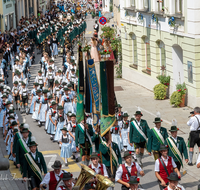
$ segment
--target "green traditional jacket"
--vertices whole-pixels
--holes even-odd
[[[159,151],[161,143],[160,142],[154,133],[152,129],[150,131],[149,129],[148,139],[147,148],[148,152],[152,152],[152,150],[157,151]],[[164,140],[168,137],[168,134],[166,128],[162,127],[161,126],[160,131],[161,135],[163,136]]]
[[[19,141],[19,140],[18,138],[16,145],[16,164],[17,164],[23,165],[24,163],[24,158],[25,160],[24,156],[25,152],[26,153],[22,147]],[[31,141],[31,138],[29,137],[28,136],[29,140],[28,138],[28,143],[32,142]]]
[[[63,37],[61,37],[59,42],[61,46],[64,46],[65,38]]]
[[[182,156],[184,155],[184,158],[187,159],[188,159],[188,155],[187,148],[185,142],[183,138],[178,136],[177,139],[177,144],[172,137],[170,137],[173,141],[179,150]],[[169,147],[168,151],[168,155],[172,157],[173,157],[174,161],[177,162],[178,162],[178,160],[174,155],[171,149]],[[167,141],[165,139],[165,145],[168,145]]]
[[[102,154],[102,161],[104,165],[105,163],[105,166],[110,167],[110,148],[106,146],[102,143],[99,146],[99,152],[103,153]],[[111,146],[116,155],[118,159],[118,163],[119,165],[122,164],[122,160],[120,151],[118,145],[115,143],[113,141]],[[116,166],[117,167],[114,161],[112,161],[113,166]]]
[[[140,134],[136,128],[134,126],[133,122],[131,122],[129,135],[130,143],[138,143],[146,141]],[[140,124],[141,127],[143,132],[146,136],[147,138],[148,136],[148,132],[150,129],[146,121],[146,120],[141,119]],[[137,122],[136,119],[135,122]]]
[[[85,138],[85,134],[80,128],[82,127],[78,126],[81,124],[78,124],[75,131],[75,140],[76,146],[77,148],[79,144],[84,144],[85,143],[85,139],[87,139],[87,134]],[[93,129],[92,125],[88,124],[88,128],[89,128],[88,132],[90,136],[93,136]]]
[[[35,162],[38,166],[40,169],[42,174],[42,170],[43,171],[45,175],[47,172],[47,167],[42,153],[37,151],[36,152],[36,155],[35,160],[31,153],[30,151],[29,153],[30,155]],[[24,158],[23,173],[23,177],[28,177],[28,178],[32,177],[36,177],[36,175],[31,168],[26,159],[27,158]]]

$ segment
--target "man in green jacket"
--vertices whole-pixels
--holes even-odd
[[[31,141],[31,137],[29,137],[29,132],[28,128],[26,128],[24,127],[22,131],[21,130],[22,138],[19,138],[16,145],[16,163],[18,168],[21,168],[22,173],[23,172],[24,158],[25,160],[24,155],[24,154],[28,152],[29,150],[28,146],[26,145]],[[24,125],[26,126],[27,124]]]
[[[165,141],[168,136],[168,134],[166,128],[162,127],[161,128],[161,123],[162,121],[160,117],[156,117],[154,123],[155,123],[155,127],[150,130],[148,136],[147,150],[148,150],[150,156],[152,151],[153,153],[155,161],[156,160],[160,157],[159,151],[160,147],[160,145],[163,145]]]
[[[180,171],[181,166],[183,165],[182,160],[183,154],[186,162],[187,164],[188,162],[188,154],[186,145],[184,139],[181,137],[177,136],[178,130],[177,126],[173,125],[169,131],[171,132],[171,136],[166,139],[164,144],[169,146],[168,153],[168,155],[173,158],[176,164],[179,171]]]
[[[92,154],[92,143],[91,136],[93,136],[93,130],[92,125],[86,124],[83,119],[81,122],[81,123],[78,124],[75,131],[75,137],[76,149],[78,153],[80,150],[80,154],[82,157],[82,163],[86,165],[89,165],[90,157],[91,152]]]
[[[47,167],[43,156],[41,152],[37,151],[37,146],[39,145],[35,142],[35,138],[33,137],[32,136],[31,141],[28,145],[29,149],[30,147],[30,152],[25,155],[24,165],[23,170],[23,177],[25,181],[27,177],[30,178],[31,189],[33,190],[38,188],[39,189],[41,181],[42,181],[41,176],[43,170],[45,176],[47,172]],[[39,167],[34,167],[37,166]]]
[[[139,109],[135,114],[135,119],[131,122],[130,129],[128,137],[129,137],[130,146],[133,146],[133,142],[135,145],[136,153],[136,157],[139,164],[142,168],[142,158],[144,154],[144,150],[146,143],[148,135],[149,127],[146,120],[141,119],[141,118],[143,115]]]
[[[118,145],[111,140],[110,137],[109,130],[104,136],[102,140],[100,145],[99,146],[99,150],[102,154],[102,161],[103,163],[106,167],[109,177],[113,182],[115,181],[115,177],[117,169],[117,167],[121,165],[122,164],[122,160],[120,151]],[[111,165],[111,161],[110,163],[111,157],[109,156],[112,156],[112,168]],[[111,153],[110,151],[111,149]]]

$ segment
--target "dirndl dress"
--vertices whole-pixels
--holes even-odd
[[[0,127],[3,127],[3,120],[5,109],[6,108],[2,108],[1,112],[0,113]]]
[[[124,129],[126,128],[122,128],[121,131],[122,140],[123,146],[128,146],[129,145],[128,140],[128,128]]]
[[[67,132],[67,138],[63,138],[63,135],[61,135],[61,141],[62,143],[61,148],[61,152],[60,157],[65,158],[69,158],[73,155],[72,154],[71,144],[69,143],[70,139],[69,140],[69,135]],[[69,142],[65,142],[66,141],[67,141]]]
[[[58,48],[56,43],[53,43],[53,56],[58,55]]]
[[[71,137],[72,143],[71,142],[72,146],[71,148],[73,153],[78,151],[76,149],[76,144],[74,139]],[[71,132],[74,137],[75,137],[75,129],[77,128],[72,128],[72,131]]]
[[[73,107],[72,103],[70,99],[66,99],[68,98],[64,95],[64,113],[67,114],[70,110],[73,114]]]
[[[112,142],[114,142],[118,145],[120,152],[123,148],[122,139],[121,138],[118,132],[118,131],[114,133],[112,133]],[[115,126],[114,129],[115,131]],[[113,128],[112,129],[113,131]]]
[[[59,141],[60,137],[62,134],[61,128],[62,129],[64,125],[64,121],[62,122],[58,122],[56,132],[54,137],[54,141]]]
[[[8,142],[7,140],[8,145],[6,146],[7,154],[10,155],[11,149],[10,150],[11,144],[11,140],[13,136],[13,135],[12,133],[9,137]]]
[[[47,103],[47,112],[46,117],[45,130],[47,130],[50,119],[49,118],[49,105]]]
[[[55,125],[52,123],[50,119],[49,120],[49,121],[47,129],[47,133],[53,135],[55,135]],[[55,114],[57,113],[53,113],[53,111],[51,108],[49,111],[49,117],[51,114],[51,117],[53,121],[54,123],[56,119]]]
[[[36,100],[36,93],[34,88],[32,91],[33,96],[31,104],[29,113],[32,114],[33,114],[34,104]]]
[[[40,104],[41,103],[42,103],[40,112],[39,117],[40,122],[45,122],[46,120],[45,114],[47,109],[47,100],[43,99],[45,98],[43,97],[42,96]]]

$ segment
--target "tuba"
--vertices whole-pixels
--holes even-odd
[[[114,187],[115,186],[113,182],[107,178],[102,175],[98,175],[100,174],[96,175],[97,180],[98,179],[95,190],[105,190],[109,187]]]
[[[81,171],[81,172],[77,180],[75,185],[73,186],[75,187],[80,186],[79,190],[82,190],[87,182],[95,176],[96,174],[93,170],[86,166],[87,165],[80,164],[82,168]]]

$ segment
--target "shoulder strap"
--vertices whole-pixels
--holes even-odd
[[[131,175],[128,169],[128,167],[125,167],[129,176],[130,178],[131,176]],[[131,167],[131,169],[132,169],[132,168]]]
[[[167,173],[168,178],[169,176],[169,174],[165,164],[164,163],[162,159],[163,158],[159,158],[160,161],[164,168],[166,173]]]
[[[198,130],[200,127],[200,123],[198,117],[195,116],[197,119],[199,127],[198,127],[196,131],[198,131]]]

